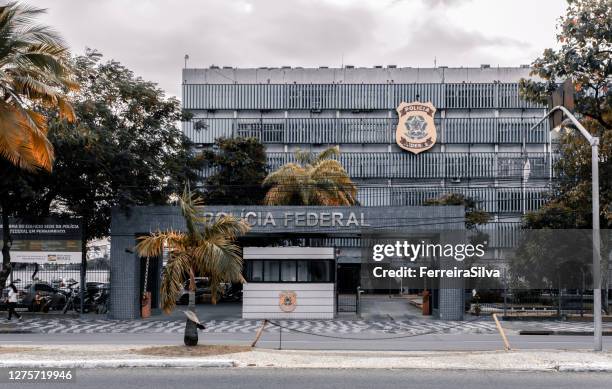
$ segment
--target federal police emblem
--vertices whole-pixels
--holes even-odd
[[[283,291],[279,293],[279,305],[280,309],[284,312],[291,312],[295,310],[297,302],[297,294],[293,291]]]
[[[396,143],[402,148],[415,154],[428,150],[434,145],[437,139],[437,133],[434,122],[434,116],[436,109],[431,102],[423,103],[417,101],[410,103],[402,102],[397,108],[399,118],[396,133]]]

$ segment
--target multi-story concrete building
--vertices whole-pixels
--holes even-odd
[[[194,119],[184,124],[184,133],[200,147],[208,147],[217,137],[250,136],[259,138],[267,148],[270,169],[274,169],[293,159],[293,153],[297,148],[317,151],[332,145],[340,145],[340,160],[359,187],[359,200],[363,206],[419,205],[424,200],[449,191],[463,193],[479,201],[482,207],[494,215],[496,223],[516,223],[521,213],[539,208],[552,176],[550,137],[546,121],[533,131],[527,130],[544,115],[545,108],[525,101],[519,97],[518,80],[529,75],[529,67],[509,68],[444,68],[424,69],[387,67],[330,69],[274,68],[241,69],[212,67],[205,69],[183,69],[183,106],[194,114]],[[437,109],[435,116],[438,138],[434,148],[415,156],[397,146],[395,136],[398,119],[396,108],[402,101],[432,102]]]
[[[494,219],[485,229],[504,230],[519,228],[521,215],[542,206],[553,175],[553,154],[547,123],[542,123],[534,130],[529,129],[545,114],[545,107],[525,101],[519,95],[519,79],[529,77],[530,67],[496,68],[485,65],[478,68],[400,68],[391,65],[371,68],[292,68],[288,67],[247,69],[212,66],[206,69],[183,69],[183,108],[193,113],[193,120],[184,123],[184,132],[198,147],[207,148],[219,137],[246,136],[259,138],[266,147],[271,171],[292,160],[296,149],[318,151],[337,144],[341,152],[339,159],[358,186],[358,198],[361,205],[367,207],[418,206],[426,200],[451,192],[460,193],[475,199],[481,208],[491,213]],[[396,145],[397,109],[401,102],[431,102],[436,109],[434,119],[438,139],[431,149],[417,154],[411,153]],[[358,240],[336,238],[320,244],[338,247],[338,277],[343,279],[341,267],[359,262]],[[496,246],[500,249],[513,243],[509,241],[497,241]]]

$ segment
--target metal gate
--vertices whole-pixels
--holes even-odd
[[[336,312],[341,313],[355,313],[359,314],[360,298],[360,288],[358,287],[355,293],[336,293]]]

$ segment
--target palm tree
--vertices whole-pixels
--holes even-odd
[[[56,110],[60,119],[74,120],[75,116],[71,105],[67,102],[65,93],[78,87],[70,78],[72,72],[67,64],[69,55],[68,50],[60,37],[51,28],[33,23],[34,19],[45,11],[41,9],[20,5],[14,1],[0,6],[0,165],[3,171],[15,167],[31,171],[38,169],[51,170],[53,162],[53,148],[47,137],[47,110]],[[3,265],[0,274],[0,288],[4,287],[11,271],[10,258],[11,235],[9,228],[9,215],[8,206],[0,197],[3,231],[2,261]]]
[[[14,165],[27,170],[43,169],[51,171],[53,160],[53,149],[47,137],[47,117],[41,110],[48,109],[57,109],[60,118],[74,120],[74,111],[66,99],[65,91],[77,89],[77,85],[70,79],[71,71],[67,63],[69,51],[60,37],[51,28],[33,23],[34,19],[46,11],[12,2],[0,7],[0,117],[0,156]]]
[[[159,257],[167,246],[169,258],[162,276],[161,289],[161,305],[164,312],[169,313],[174,309],[177,297],[187,277],[189,281],[189,310],[195,313],[195,276],[209,276],[213,302],[215,304],[220,282],[244,282],[242,271],[243,262],[240,249],[235,242],[237,237],[245,234],[251,228],[244,220],[231,216],[223,216],[218,219],[203,217],[198,209],[202,204],[201,199],[186,188],[179,202],[186,225],[186,231],[158,231],[148,236],[140,237],[136,249],[140,257]],[[187,318],[185,332],[185,345],[196,345],[198,340],[196,323]]]
[[[270,187],[264,199],[265,205],[315,205],[338,206],[348,206],[357,204],[357,188],[340,162],[331,158],[339,155],[339,147],[331,147],[318,154],[298,150],[295,154],[296,163],[288,163],[268,175],[262,185]]]

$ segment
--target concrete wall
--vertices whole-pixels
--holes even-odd
[[[333,283],[246,283],[243,289],[243,305],[242,317],[245,319],[333,319],[335,311],[335,296]],[[290,312],[284,312],[280,309],[279,304],[280,294],[284,291],[290,291],[296,293],[296,306],[294,311]]]
[[[464,228],[464,208],[460,206],[428,207],[309,207],[219,206],[205,207],[204,211],[213,213],[224,212],[239,216],[244,212],[269,213],[277,220],[282,220],[286,212],[295,216],[297,212],[307,212],[342,213],[345,221],[352,212],[361,223],[362,217],[368,226],[357,225],[343,226],[309,226],[300,222],[296,225],[294,216],[289,223],[276,223],[276,226],[255,224],[251,232],[256,235],[293,234],[305,237],[311,234],[325,234],[331,237],[361,236],[365,232],[373,230],[380,231],[460,230]],[[185,230],[185,223],[177,206],[150,206],[148,207],[134,207],[126,212],[117,208],[112,210],[111,235],[111,317],[118,319],[132,319],[140,317],[140,262],[134,250],[137,236],[159,230],[173,229],[178,231]],[[359,256],[344,261],[358,263],[362,261]],[[360,254],[355,250],[354,255]],[[256,217],[253,222],[259,221]]]

